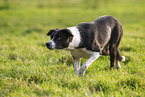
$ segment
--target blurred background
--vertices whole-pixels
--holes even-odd
[[[75,26],[81,22],[90,22],[99,17],[103,15],[111,15],[115,17],[120,20],[123,25],[124,26],[128,25],[129,27],[129,24],[134,25],[138,24],[140,21],[141,25],[145,25],[144,23],[145,9],[145,1],[143,0],[92,0],[30,0],[22,0],[24,1],[16,0],[1,0],[0,3],[0,25],[1,29],[0,30],[0,34],[9,33],[7,34],[15,33],[24,34],[35,32],[46,32],[52,28],[61,27]]]

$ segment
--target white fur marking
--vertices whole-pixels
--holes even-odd
[[[125,61],[125,57],[123,56],[121,57],[123,58],[122,61],[124,62]]]
[[[51,43],[51,48],[55,49],[55,42],[52,40],[51,40],[47,43]]]
[[[68,29],[72,32],[73,36],[74,36],[71,43],[69,45],[68,49],[75,49],[73,48],[78,47],[81,41],[80,33],[77,27],[68,27],[70,28],[66,28]]]
[[[77,59],[75,59],[74,62],[75,74],[77,74],[80,68],[81,60],[81,58]]]
[[[79,76],[84,76],[84,74],[88,67],[100,56],[100,53],[98,52],[94,52],[90,58],[83,64],[79,71]]]
[[[117,69],[121,68],[120,64],[118,60],[116,60],[116,67]]]

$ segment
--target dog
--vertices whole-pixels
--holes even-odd
[[[105,15],[106,16],[102,16],[96,19],[92,22],[88,23],[85,22],[73,27],[69,27],[64,29],[54,29],[50,30],[47,34],[49,36],[51,36],[51,40],[46,43],[46,47],[51,50],[59,49],[68,50],[70,51],[72,56],[73,56],[74,61],[74,65],[75,73],[76,74],[80,76],[84,76],[85,72],[90,65],[99,57],[102,55],[110,55],[110,69],[113,69],[114,67],[115,62],[116,64],[116,68],[118,69],[121,67],[119,63],[119,61],[125,61],[125,57],[121,55],[118,47],[120,43],[123,33],[122,27],[120,22],[115,18],[111,16]],[[82,65],[80,69],[81,62],[81,58],[88,58],[88,60],[84,63]]]

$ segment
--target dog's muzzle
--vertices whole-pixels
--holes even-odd
[[[51,50],[55,49],[54,48],[54,46],[52,42],[47,42],[46,45],[47,48]]]

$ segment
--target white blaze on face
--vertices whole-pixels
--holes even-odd
[[[56,45],[54,41],[52,40],[51,40],[47,42],[51,45],[49,46],[51,49],[55,49],[55,45]]]
[[[70,30],[73,36],[72,42],[69,44],[68,49],[75,49],[73,48],[78,47],[81,41],[81,38],[80,33],[77,27],[68,27],[70,28],[66,28]]]

